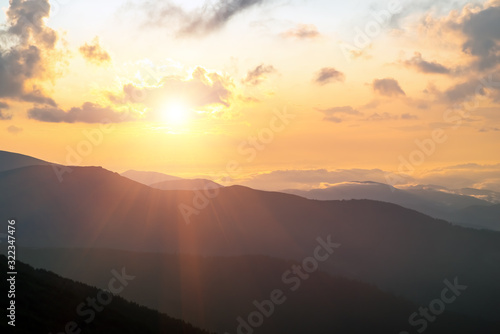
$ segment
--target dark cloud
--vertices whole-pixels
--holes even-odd
[[[471,96],[475,95],[482,96],[486,96],[486,91],[484,86],[478,81],[468,81],[456,85],[448,89],[445,93],[447,99],[453,102],[466,100]]]
[[[442,98],[446,101],[458,102],[462,101],[466,101],[472,98],[479,100],[488,97],[492,98],[496,102],[500,102],[500,76],[496,73],[492,73],[485,76],[475,77],[451,87],[442,94]]]
[[[33,108],[28,111],[28,118],[44,122],[61,123],[103,123],[101,124],[110,123],[119,123],[134,120],[134,117],[125,112],[119,112],[109,107],[104,107],[90,102],[86,102],[80,107],[75,107],[67,111],[57,108]]]
[[[259,84],[263,81],[267,79],[267,75],[270,74],[277,73],[277,70],[271,65],[266,66],[263,64],[261,64],[254,69],[248,72],[246,76],[242,81],[244,84],[248,85],[252,85],[254,86]]]
[[[43,96],[41,92],[37,90],[36,90],[31,93],[24,94],[20,97],[23,101],[27,102],[31,102],[37,104],[43,104],[54,107],[58,107],[56,103],[52,98]]]
[[[239,14],[253,7],[273,1],[274,0],[219,0],[215,2],[207,1],[199,8],[192,11],[186,11],[181,7],[168,1],[157,1],[153,3],[149,2],[145,3],[143,8],[147,11],[148,17],[148,25],[153,25],[162,26],[171,25],[173,20],[178,22],[177,33],[180,36],[205,35],[223,28],[228,22]]]
[[[10,108],[8,104],[0,101],[0,120],[9,120],[12,118],[12,114],[8,113],[3,110],[5,110]]]
[[[316,75],[314,79],[314,82],[320,85],[324,85],[333,82],[341,82],[345,81],[345,76],[342,72],[338,71],[334,68],[322,68]]]
[[[0,97],[45,104],[55,106],[55,102],[43,94],[40,89],[35,89],[31,92],[27,89],[29,82],[36,79],[43,80],[50,76],[49,64],[51,60],[48,54],[54,50],[58,37],[55,31],[45,26],[44,19],[49,16],[50,6],[48,0],[11,0],[10,5],[6,12],[7,20],[5,28],[0,31],[1,38],[8,46],[2,45],[0,56]]]
[[[448,74],[452,71],[450,69],[436,62],[429,61],[423,60],[421,53],[416,52],[414,56],[410,59],[404,62],[406,66],[415,68],[419,71],[425,73],[444,74]]]
[[[375,79],[373,82],[372,86],[374,90],[375,91],[381,95],[390,97],[403,95],[403,96],[407,95],[405,93],[400,86],[397,80],[396,80],[392,78],[387,78],[383,79]]]
[[[110,62],[111,58],[108,52],[106,51],[100,46],[98,37],[95,37],[91,44],[86,43],[78,49],[79,51],[86,60],[92,63],[99,65]]]
[[[30,39],[33,39],[37,44],[41,44],[48,48],[53,48],[57,40],[57,35],[55,31],[50,28],[45,26],[44,19],[48,17],[50,13],[50,5],[48,0],[11,0],[10,5],[6,13],[9,26],[7,32],[9,34],[18,37],[21,45],[27,45],[31,42]]]
[[[296,27],[286,31],[281,34],[281,36],[285,38],[306,39],[314,39],[320,37],[321,35],[318,30],[316,26],[312,24],[298,24]]]
[[[500,48],[499,44],[500,40],[500,7],[494,6],[470,15],[465,21],[462,26],[463,33],[467,36],[467,40],[463,45],[463,50],[477,57],[478,59],[478,66],[481,70],[495,67],[500,62]]]
[[[12,134],[18,134],[22,132],[23,130],[22,128],[12,125],[8,127],[7,126],[7,131]]]

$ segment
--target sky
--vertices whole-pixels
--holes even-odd
[[[472,187],[500,191],[500,1],[382,1],[272,0],[152,1],[2,0],[0,78],[0,149],[15,152],[66,165],[97,165],[119,172],[130,169],[162,172],[183,177],[206,177],[229,183],[240,183],[276,190],[289,187],[312,188],[344,181],[374,181],[394,184],[437,184],[453,188]]]

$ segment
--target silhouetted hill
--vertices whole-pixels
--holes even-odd
[[[100,168],[75,168],[59,183],[52,167],[34,166],[0,173],[0,220],[16,217],[19,221],[17,232],[18,245],[41,247],[99,247],[143,251],[164,251],[205,255],[235,255],[260,254],[299,261],[310,255],[318,237],[332,236],[333,241],[342,244],[335,265],[325,264],[325,271],[370,283],[423,305],[440,293],[443,279],[457,277],[470,288],[460,301],[449,306],[451,310],[493,319],[500,313],[500,286],[500,233],[462,228],[392,204],[367,200],[339,201],[315,201],[288,194],[258,191],[239,186],[220,188],[214,199],[200,199],[201,191],[164,191],[150,188]],[[180,209],[193,206],[198,214],[193,214],[188,225]]]
[[[413,327],[408,322],[409,316],[418,310],[418,306],[383,292],[372,286],[340,277],[332,277],[320,271],[312,272],[297,287],[295,282],[282,280],[283,273],[299,264],[262,256],[220,257],[210,257],[81,249],[25,250],[20,251],[21,255],[37,266],[44,266],[60,274],[103,288],[108,284],[110,267],[127,268],[127,272],[136,273],[136,277],[122,294],[127,298],[183,319],[198,326],[222,333],[236,333],[238,316],[248,320],[249,315],[257,310],[254,301],[262,305],[263,301],[270,300],[271,291],[280,290],[284,299],[280,305],[265,304],[267,310],[273,311],[254,332],[259,333],[318,333],[400,333],[403,329],[413,332],[421,326]],[[446,312],[429,325],[425,333],[483,333],[497,333],[500,326]],[[335,265],[338,255],[334,252],[325,262]],[[434,297],[440,299],[440,292]],[[460,304],[461,295],[456,302]],[[300,276],[288,275],[296,278]]]
[[[177,180],[166,181],[150,184],[149,186],[153,188],[164,190],[199,190],[221,188],[223,186],[210,180],[204,179],[183,179]]]
[[[340,183],[324,189],[300,190],[285,190],[284,192],[304,197],[309,199],[322,200],[340,200],[363,199],[382,201],[392,203],[421,212],[432,217],[449,221],[464,226],[478,228],[483,228],[500,231],[500,219],[492,222],[488,214],[491,210],[487,209],[493,203],[471,196],[452,193],[441,187],[431,186],[415,186],[404,189],[399,189],[386,184],[371,182],[347,182]],[[469,216],[465,217],[460,215],[463,209],[472,206],[476,207],[477,216]],[[494,192],[480,191],[474,191],[465,189],[461,191],[465,193],[487,195],[492,199]],[[481,214],[483,206],[486,213]]]
[[[50,165],[51,163],[38,159],[28,156],[16,153],[4,151],[0,151],[0,172],[13,169],[29,166],[38,165]]]
[[[88,333],[118,333],[125,334],[148,333],[209,334],[209,332],[198,329],[184,322],[131,302],[125,300],[120,296],[112,296],[109,302],[96,288],[64,278],[45,270],[35,269],[18,261],[16,265],[17,274],[15,284],[15,298],[16,312],[15,327],[8,325],[6,316],[1,322],[0,327],[3,333],[53,333],[68,332],[66,328],[72,328],[69,332]],[[0,286],[5,295],[2,299],[5,311],[9,288],[7,280],[2,278]],[[0,254],[0,268],[4,274],[7,270],[7,258]],[[102,274],[107,276],[108,283],[114,277],[108,267]],[[130,281],[130,285],[122,288],[124,292],[133,285],[134,281]],[[88,298],[94,299],[95,307],[90,303]],[[119,288],[115,281],[114,287]],[[107,283],[103,288],[109,288]],[[70,322],[75,323],[67,327]],[[116,270],[121,271],[121,267]]]

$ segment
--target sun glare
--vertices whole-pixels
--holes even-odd
[[[179,104],[171,104],[166,107],[164,111],[164,120],[170,124],[175,125],[181,125],[187,122],[188,118],[188,110],[183,106]]]

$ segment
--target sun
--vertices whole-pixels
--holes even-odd
[[[181,104],[175,103],[177,104],[170,104],[166,106],[163,112],[163,117],[165,121],[166,122],[173,125],[180,125],[185,124],[188,120],[188,110]]]

